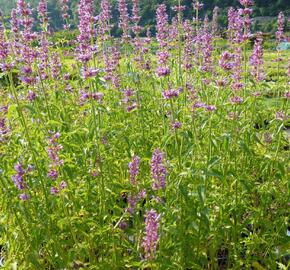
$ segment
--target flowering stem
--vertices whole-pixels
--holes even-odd
[[[32,141],[29,134],[27,124],[22,110],[21,105],[17,96],[16,90],[14,85],[13,80],[12,74],[10,71],[8,75],[10,83],[10,88],[12,95],[14,98],[16,102],[17,106],[17,110],[21,119],[21,121],[20,121],[24,129],[27,140],[32,154],[33,160],[37,168],[38,172],[40,175],[40,180],[43,190],[44,195],[46,200],[46,204],[48,208],[48,193],[46,187],[45,189],[44,180],[41,171],[40,167],[37,160],[34,149],[32,145]]]

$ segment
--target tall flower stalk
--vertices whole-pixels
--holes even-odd
[[[168,19],[168,15],[166,11],[166,5],[162,4],[158,6],[156,13],[156,17],[157,23],[156,27],[157,31],[156,38],[159,44],[159,49],[157,53],[157,60],[158,66],[156,72],[157,76],[161,77],[168,76],[170,73],[169,61],[168,40],[168,34],[169,28]]]
[[[144,255],[146,260],[152,260],[155,258],[156,254],[157,247],[159,239],[158,229],[159,229],[160,216],[154,209],[150,209],[152,210],[147,211],[145,217],[145,237],[144,235],[142,246],[144,250]]]

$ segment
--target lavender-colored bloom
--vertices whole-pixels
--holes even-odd
[[[202,102],[197,102],[193,104],[192,109],[193,111],[200,108],[205,108],[206,106],[206,104]]]
[[[153,154],[151,161],[151,171],[152,177],[154,181],[152,187],[153,190],[164,189],[166,186],[166,182],[167,170],[165,164],[165,155],[160,149],[156,149]]]
[[[204,71],[211,71],[212,69],[212,53],[213,49],[212,42],[212,38],[211,34],[203,30],[204,31],[200,31],[199,35],[197,35],[199,42],[200,42],[202,58],[201,61],[201,70]]]
[[[216,106],[212,105],[206,105],[205,108],[207,111],[212,112],[216,110]]]
[[[184,63],[183,65],[186,70],[191,69],[193,66],[194,47],[194,30],[189,20],[185,20],[183,24],[184,33],[185,37],[184,46]]]
[[[124,90],[123,93],[124,99],[123,97],[123,102],[126,106],[126,110],[129,112],[138,107],[138,106],[135,100],[135,92],[131,89],[128,88]]]
[[[47,4],[47,0],[40,0],[38,6],[38,14],[42,23],[45,24],[48,22]]]
[[[112,81],[113,85],[117,88],[119,88],[120,84],[120,80],[118,70],[120,63],[121,55],[119,49],[119,47],[115,46],[111,47],[110,47],[108,51],[105,55],[105,72],[106,74],[104,78],[108,81]]]
[[[76,51],[78,55],[78,59],[83,63],[83,65],[90,61],[92,58],[95,50],[93,49],[91,45],[91,41],[95,33],[93,26],[93,0],[80,0],[79,9],[78,8],[79,18],[79,26],[78,26],[80,33],[78,37],[79,46],[78,47]]]
[[[119,228],[122,230],[126,230],[128,227],[128,223],[125,221],[121,221],[119,224]]]
[[[128,205],[129,205],[127,209],[128,212],[132,215],[135,211],[137,204],[137,197],[135,196],[129,195],[128,198]]]
[[[264,79],[265,77],[264,71],[263,68],[264,61],[263,56],[263,46],[262,44],[263,40],[261,34],[258,34],[257,38],[255,42],[253,52],[250,58],[251,72],[251,73],[257,81],[260,81]]]
[[[249,25],[250,27],[251,22],[247,14],[244,18],[243,13],[242,13],[238,11],[231,7],[228,11],[228,37],[230,41],[239,44],[241,43],[248,38],[249,38],[250,34],[249,32],[250,30]]]
[[[159,44],[159,50],[157,54],[157,57],[158,67],[156,71],[157,76],[162,77],[166,76],[170,74],[170,69],[167,63],[169,59],[168,46],[169,27],[168,20],[168,16],[166,10],[166,5],[162,4],[158,6],[156,13],[156,17],[157,23],[156,28],[157,32],[156,37]]]
[[[183,126],[182,125],[179,121],[175,121],[171,123],[171,128],[175,130],[178,129],[179,129]]]
[[[6,40],[4,32],[4,26],[2,20],[2,18],[0,18],[0,63],[2,64],[6,63],[8,55],[9,55],[9,44]]]
[[[1,118],[0,116],[0,142],[3,142],[6,138],[9,133],[10,133],[10,129],[7,125],[6,123],[6,119],[5,117]]]
[[[178,89],[168,89],[170,90],[166,90],[162,92],[162,97],[163,95],[164,99],[168,100],[175,97],[178,97],[180,93],[180,90]]]
[[[139,202],[140,201],[146,197],[146,190],[142,190],[138,192],[137,195],[129,195],[128,198],[128,206],[127,211],[132,215],[133,215],[137,206],[137,205]]]
[[[59,188],[57,187],[51,187],[50,191],[51,195],[57,195],[59,192]]]
[[[67,188],[67,183],[65,181],[61,181],[59,185],[59,189],[62,190]]]
[[[182,5],[178,6],[173,6],[172,9],[174,11],[180,13],[186,10],[186,6]]]
[[[102,0],[101,3],[101,11],[98,17],[98,33],[100,37],[102,40],[106,40],[108,37],[112,26],[111,26],[110,22],[112,18],[111,11],[111,5],[109,1],[110,0]]]
[[[288,120],[289,117],[283,112],[282,111],[278,111],[276,114],[276,119],[281,121],[285,121]]]
[[[35,92],[30,90],[29,90],[27,95],[27,99],[31,102],[33,102],[36,98],[37,96]]]
[[[61,70],[61,65],[60,58],[59,54],[55,53],[52,54],[51,65],[51,74],[54,79],[55,79],[59,78]]]
[[[157,76],[162,77],[168,76],[170,73],[170,68],[168,67],[158,67],[156,72]]]
[[[243,86],[242,82],[241,84],[242,72],[242,52],[240,47],[236,47],[234,55],[233,72],[233,76],[232,74],[233,79],[234,83],[233,81],[232,89],[236,91],[240,90]]]
[[[143,241],[142,246],[144,249],[145,260],[150,260],[154,259],[156,253],[159,237],[158,232],[160,217],[155,210],[151,210],[146,212],[145,219],[145,224],[146,228],[145,229],[145,235]]]
[[[81,77],[84,79],[93,78],[91,77],[96,77],[98,75],[99,71],[98,69],[90,68],[86,68],[86,67],[82,69],[81,72]]]
[[[223,52],[219,61],[219,66],[225,70],[225,71],[229,71],[233,69],[234,65],[234,55],[227,51],[226,51],[224,52]]]
[[[157,32],[156,37],[160,47],[163,48],[167,46],[168,30],[169,30],[168,19],[168,15],[166,11],[166,5],[162,4],[158,6],[156,13],[156,19],[157,23],[156,28]]]
[[[138,156],[134,156],[132,159],[131,163],[130,161],[128,168],[129,166],[130,181],[132,185],[136,185],[136,179],[139,173],[140,162],[140,158]]]
[[[120,15],[119,22],[119,26],[122,30],[122,37],[123,41],[127,41],[129,38],[130,37],[129,32],[129,18],[128,9],[127,5],[126,0],[118,0],[118,10]]]
[[[30,199],[30,195],[26,193],[21,193],[23,194],[19,194],[19,196],[18,196],[20,200],[25,201],[29,200]]]
[[[178,40],[179,32],[179,22],[177,17],[175,16],[172,20],[171,25],[168,26],[169,31],[168,33],[169,41],[172,43],[171,47],[175,47],[177,45],[176,42]]]
[[[63,165],[64,161],[63,160],[59,158],[59,153],[62,149],[62,145],[58,144],[58,142],[57,142],[60,136],[60,133],[54,133],[50,132],[51,134],[51,136],[49,138],[49,147],[47,148],[47,152],[50,159],[49,171],[47,176],[53,180],[55,180],[57,179],[59,175],[58,168]]]
[[[133,7],[132,8],[132,20],[134,24],[134,26],[132,28],[133,32],[135,35],[139,35],[139,34],[142,29],[143,28],[138,25],[139,23],[141,18],[139,14],[139,0],[132,0]]]
[[[279,44],[283,39],[284,37],[284,31],[285,17],[283,12],[280,12],[278,16],[278,28],[276,34],[276,39]]]
[[[93,100],[100,102],[103,100],[104,96],[105,95],[101,92],[96,92],[91,94]]]
[[[71,26],[68,23],[69,14],[68,13],[69,8],[68,4],[69,0],[60,0],[61,9],[62,13],[62,17],[64,22],[63,28],[66,29],[67,29]]]
[[[58,177],[58,172],[59,171],[53,169],[49,170],[49,171],[47,175],[47,176],[53,180],[56,180]]]
[[[230,100],[232,104],[242,104],[243,102],[243,98],[238,96],[233,96],[235,97],[231,97]]]
[[[198,1],[196,1],[193,3],[193,7],[195,10],[199,10],[203,8],[204,4]]]
[[[20,163],[18,163],[14,165],[14,167],[16,174],[11,177],[12,180],[15,186],[18,190],[23,192],[24,193],[19,195],[19,199],[23,200],[27,200],[31,197],[24,192],[22,191],[26,191],[30,188],[29,187],[26,182],[25,179],[27,176],[32,170],[32,166],[28,166],[28,169],[24,169],[22,164]]]
[[[238,1],[241,2],[239,3],[245,7],[253,6],[254,5],[254,1],[252,0],[242,0]]]

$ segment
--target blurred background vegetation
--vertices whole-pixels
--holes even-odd
[[[276,30],[276,18],[279,12],[283,11],[287,19],[290,15],[290,0],[255,0],[254,12],[253,29],[255,31],[262,31],[268,33],[274,33]],[[178,0],[140,0],[140,11],[142,18],[141,25],[150,27],[154,32],[155,18],[155,13],[157,5],[161,3],[166,3],[168,6],[168,11],[171,17],[175,14],[172,11],[169,7],[177,4]],[[203,0],[204,6],[200,16],[204,17],[207,13],[210,19],[211,19],[213,7],[217,6],[220,8],[219,21],[221,29],[225,29],[227,25],[227,11],[230,6],[236,7],[240,6],[238,0]],[[62,21],[59,0],[48,0],[48,4],[51,27],[54,32],[62,28]],[[77,11],[79,0],[70,0],[70,20],[71,28],[75,29],[78,23]],[[16,6],[16,0],[0,0],[0,9],[4,12],[7,22],[12,8]],[[119,35],[117,27],[118,14],[117,7],[117,0],[111,0],[113,8],[113,15],[114,17],[113,22],[115,26],[113,32],[113,34],[117,36]],[[185,14],[186,18],[192,18],[193,14],[192,5],[192,0],[183,0],[182,4],[188,7]],[[27,0],[34,9],[34,16],[37,17],[36,8],[39,0]],[[95,0],[96,14],[98,13],[101,0]],[[128,0],[128,5],[130,9],[132,1]]]

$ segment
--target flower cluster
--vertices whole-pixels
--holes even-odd
[[[0,143],[4,142],[4,141],[9,133],[10,133],[10,129],[7,125],[6,121],[6,117],[8,110],[8,106],[1,106],[0,109]]]
[[[145,235],[143,240],[142,247],[144,248],[145,258],[147,260],[149,260],[154,259],[158,243],[159,237],[158,232],[160,217],[155,210],[154,211],[153,209],[146,212],[145,221],[146,230],[145,231]]]
[[[94,53],[96,48],[95,47],[91,45],[91,41],[95,33],[93,25],[93,0],[81,0],[79,6],[78,13],[79,11],[79,29],[80,33],[78,37],[78,40],[79,44],[77,49],[78,59],[86,68],[88,62],[92,59]]]
[[[69,0],[60,0],[61,7],[62,13],[62,18],[64,22],[63,28],[65,29],[69,29],[70,25],[68,23],[69,16],[68,12],[69,8],[68,4]]]
[[[177,98],[180,94],[182,92],[182,88],[178,88],[180,89],[169,89],[162,92],[162,95],[164,99],[168,100],[173,98]]]
[[[136,185],[136,180],[138,179],[136,179],[139,173],[140,161],[140,157],[139,157],[135,155],[132,159],[133,160],[129,163],[128,168],[129,166],[130,181],[133,186]]]
[[[168,20],[168,16],[166,10],[166,5],[162,4],[158,6],[156,13],[156,17],[157,23],[156,27],[157,31],[156,37],[159,44],[159,50],[157,54],[158,67],[156,72],[158,77],[162,77],[166,76],[170,74],[170,69],[168,65],[169,56],[168,47],[167,49],[168,43],[168,33],[169,29]]]
[[[231,71],[233,69],[234,65],[234,56],[235,58],[234,54],[231,53],[227,51],[226,51],[224,52],[223,52],[219,61],[219,66],[226,71]]]
[[[114,47],[110,47],[108,51],[105,55],[105,77],[104,77],[106,81],[112,81],[113,84],[117,89],[120,85],[120,77],[118,71],[118,70],[120,63],[120,59],[121,55],[118,47],[116,46],[112,46]]]
[[[111,27],[111,26],[110,22],[112,18],[111,11],[111,5],[109,1],[110,0],[102,0],[101,3],[101,11],[99,15],[98,16],[98,34],[101,39],[101,40],[105,41],[104,40],[108,39]]]
[[[126,0],[118,0],[118,8],[120,16],[119,21],[119,26],[122,30],[122,37],[123,41],[127,41],[129,38],[130,37],[129,32],[129,18],[128,9],[127,5]]]
[[[201,108],[209,112],[212,112],[216,110],[216,106],[214,105],[209,105],[199,101],[195,102],[192,106],[192,110],[193,112],[196,111],[196,110]]]
[[[278,43],[282,41],[284,38],[284,31],[285,17],[283,12],[280,12],[278,16],[278,28],[276,32],[276,39]]]
[[[263,54],[263,44],[262,46],[263,40],[261,34],[258,34],[257,38],[255,42],[253,52],[250,58],[251,69],[251,73],[254,78],[258,81],[264,80],[265,76],[263,68],[264,63]]]
[[[131,215],[134,214],[136,208],[138,203],[142,200],[146,198],[146,190],[142,189],[144,190],[141,190],[141,191],[136,194],[138,195],[129,195],[128,198],[128,206],[127,210]]]
[[[193,66],[194,47],[194,31],[193,26],[192,26],[190,21],[189,20],[185,20],[183,24],[184,34],[184,40],[185,38],[184,45],[184,50],[183,57],[184,59],[183,64],[184,62],[183,67],[187,70],[191,69]]]
[[[29,188],[28,184],[27,184],[25,179],[27,175],[28,174],[33,171],[33,167],[30,164],[26,170],[24,169],[22,164],[20,163],[17,164],[15,164],[14,169],[16,172],[16,174],[12,176],[12,180],[15,186],[18,190],[22,192],[23,193],[19,194],[19,199],[24,200],[22,201],[29,200],[30,198],[30,196],[28,192]]]
[[[135,92],[131,89],[128,88],[124,90],[123,93],[124,99],[123,97],[123,102],[126,106],[126,110],[129,112],[136,108],[138,107],[136,106],[138,106],[136,101],[135,100]]]
[[[97,92],[91,93],[84,90],[81,90],[80,93],[80,104],[83,105],[88,101],[90,100],[94,100],[99,102],[103,102],[102,101],[104,97],[104,94],[101,92]]]
[[[151,171],[152,177],[154,181],[152,185],[152,189],[155,190],[161,189],[165,189],[166,185],[166,181],[167,171],[165,161],[165,155],[160,149],[156,149],[153,154],[151,161]]]
[[[58,168],[64,164],[64,162],[59,156],[59,152],[63,149],[62,145],[58,144],[58,142],[57,142],[60,136],[60,134],[61,133],[57,132],[56,133],[50,132],[49,143],[49,147],[48,145],[47,151],[50,161],[48,176],[50,178],[53,180],[55,180],[58,178],[59,174]]]

